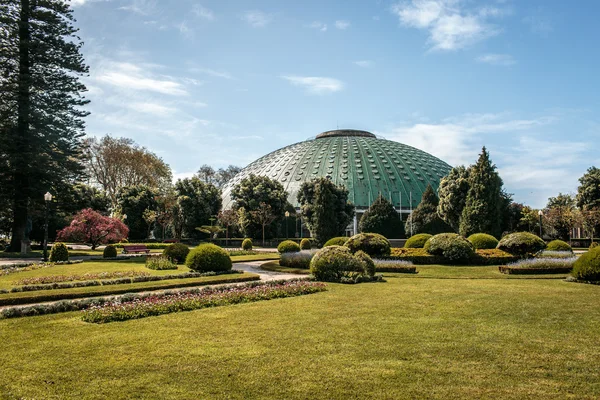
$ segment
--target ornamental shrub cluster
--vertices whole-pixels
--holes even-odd
[[[164,255],[159,256],[155,256],[147,257],[145,265],[147,269],[158,270],[174,270],[178,268],[176,263],[172,261],[174,259]]]
[[[280,254],[285,253],[293,253],[298,252],[301,250],[299,244],[291,240],[285,240],[278,245],[277,249]]]
[[[584,281],[600,281],[600,247],[595,247],[582,255],[576,260],[573,266],[572,274],[576,279]]]
[[[318,251],[311,260],[310,267],[311,274],[318,280],[332,282],[359,282],[363,280],[372,280],[374,273],[374,264],[367,260],[371,258],[364,252],[357,252],[358,255],[353,255],[348,247],[342,246],[328,246]]]
[[[554,240],[550,242],[546,245],[546,250],[551,251],[571,252],[573,251],[571,246],[567,243],[561,240]]]
[[[406,242],[404,246],[406,248],[423,248],[427,240],[428,240],[433,236],[430,234],[423,233],[421,234],[417,234],[410,237]]]
[[[251,251],[253,248],[253,244],[251,239],[247,238],[242,241],[242,250],[249,251]]]
[[[201,272],[216,271],[214,272],[224,271],[232,270],[232,262],[228,253],[220,247],[213,244],[202,244],[189,252],[185,262],[186,266],[192,270]]]
[[[303,250],[310,250],[311,248],[311,244],[309,239],[305,238],[301,240],[300,245],[300,249]]]
[[[169,259],[176,264],[180,264],[184,263],[190,251],[189,247],[187,245],[180,243],[173,243],[163,250],[163,255]]]
[[[115,246],[113,245],[108,245],[104,248],[103,253],[103,258],[116,258],[117,256],[117,251]]]
[[[424,250],[433,255],[441,256],[445,259],[451,262],[469,262],[475,254],[473,245],[464,237],[454,233],[442,233],[432,237],[425,243]]]
[[[477,233],[471,235],[467,238],[471,243],[475,249],[495,249],[498,244],[498,240],[493,236],[488,234],[482,233]]]
[[[524,256],[536,253],[546,248],[546,244],[540,237],[528,232],[519,232],[505,235],[499,242],[497,248],[514,255]]]
[[[52,246],[50,253],[49,260],[51,262],[55,262],[68,261],[69,257],[69,252],[67,247],[64,243],[58,242]]]
[[[390,243],[386,237],[376,233],[360,233],[349,238],[344,245],[349,248],[352,253],[356,253],[360,250],[366,253],[371,257],[386,257],[390,255],[391,247]]]
[[[346,242],[348,239],[348,237],[336,237],[329,239],[323,246],[323,247],[336,246],[343,246]]]

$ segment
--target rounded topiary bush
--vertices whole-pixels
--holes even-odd
[[[546,245],[546,250],[551,251],[560,251],[571,252],[573,251],[571,246],[567,243],[561,240],[554,240],[550,242]]]
[[[170,245],[163,250],[163,255],[170,259],[172,261],[178,264],[184,263],[190,251],[189,247],[187,245],[180,243],[175,243]]]
[[[346,242],[348,239],[348,237],[336,237],[329,239],[323,246],[323,247],[336,246],[343,246]]]
[[[50,262],[61,262],[68,261],[69,257],[69,254],[67,246],[63,243],[57,242],[59,243],[54,243],[54,244],[51,249],[49,259]]]
[[[425,244],[424,248],[429,254],[441,256],[448,261],[453,262],[465,262],[470,260],[475,254],[473,246],[469,240],[455,233],[443,233],[431,237]]]
[[[475,249],[495,249],[498,244],[498,240],[493,236],[488,234],[482,233],[473,234],[467,238],[471,243]]]
[[[353,256],[349,249],[344,246],[333,245],[325,247],[318,251],[313,257],[310,264],[310,272],[317,280],[322,281],[336,282],[345,276],[346,271],[364,271],[363,263]]]
[[[427,240],[431,238],[433,236],[430,234],[423,233],[421,234],[417,234],[410,237],[406,242],[404,246],[406,248],[423,248]]]
[[[344,245],[349,248],[352,253],[356,253],[360,249],[372,257],[382,257],[389,256],[391,252],[391,246],[389,240],[382,235],[374,233],[360,233],[349,238]]]
[[[309,239],[304,238],[304,239],[301,240],[300,245],[300,249],[303,250],[310,250],[311,248],[311,243]]]
[[[225,250],[218,246],[213,244],[202,244],[190,251],[186,258],[185,265],[189,268],[195,271],[202,272],[215,271],[213,272],[227,271],[232,269],[232,262],[230,256]]]
[[[505,235],[499,242],[497,248],[514,255],[519,255],[521,256],[529,254],[534,254],[546,248],[546,244],[540,237],[528,232],[519,232]]]
[[[376,266],[374,262],[370,256],[362,250],[358,250],[354,255],[354,256],[362,265],[365,273],[371,277],[375,275],[376,270]]]
[[[117,250],[115,246],[110,244],[106,246],[103,251],[103,258],[116,258],[117,256]]]
[[[600,281],[600,245],[590,250],[579,257],[575,262],[573,266],[572,275],[579,280],[590,281]]]
[[[278,245],[277,249],[279,253],[290,253],[299,252],[300,250],[300,246],[295,242],[291,240],[285,240]]]
[[[247,238],[242,241],[242,250],[247,251],[251,251],[253,248],[253,244],[251,239]]]

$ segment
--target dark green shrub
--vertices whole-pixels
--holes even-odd
[[[376,266],[374,261],[372,259],[368,254],[361,250],[358,250],[354,255],[355,258],[363,265],[364,271],[367,275],[371,276],[371,277],[375,275],[376,270]]]
[[[335,282],[339,281],[347,275],[347,271],[364,271],[363,264],[355,258],[347,247],[343,246],[332,245],[323,248],[316,253],[313,257],[310,264],[310,272],[317,280],[324,281]]]
[[[232,269],[232,262],[230,257],[225,250],[213,244],[203,244],[190,251],[186,259],[186,266],[195,271],[204,272],[213,271],[217,272],[222,271],[227,271]]]
[[[600,281],[600,247],[595,247],[582,255],[576,260],[573,266],[572,274],[576,279],[586,281]]]
[[[69,252],[66,245],[63,243],[58,242],[53,245],[50,252],[49,261],[52,262],[68,261],[69,257]]]
[[[348,237],[336,237],[329,239],[323,246],[323,247],[336,246],[343,246],[346,242],[348,239]]]
[[[116,258],[117,256],[117,251],[115,246],[111,245],[108,245],[104,248],[103,253],[103,258]]]
[[[300,249],[303,250],[310,250],[311,248],[311,244],[309,239],[308,239],[305,238],[301,240],[300,245]]]
[[[424,234],[417,234],[410,237],[406,242],[404,246],[406,248],[423,248],[427,240],[431,238],[432,236],[433,235],[422,233]]]
[[[349,238],[344,245],[349,248],[352,253],[356,253],[360,249],[372,257],[385,257],[390,255],[391,249],[391,245],[387,238],[379,234],[373,233],[360,233]]]
[[[511,254],[523,256],[529,254],[534,254],[546,248],[546,244],[540,237],[528,232],[517,232],[504,236],[499,242],[497,248]]]
[[[546,245],[546,250],[551,251],[560,251],[571,252],[573,251],[571,246],[567,243],[561,240],[554,240],[550,242]]]
[[[246,251],[248,251],[252,250],[253,246],[252,240],[248,238],[247,238],[242,241],[242,249]]]
[[[466,238],[454,233],[442,233],[432,237],[425,243],[424,250],[428,252],[429,254],[441,256],[449,262],[469,262],[475,253],[473,246]]]
[[[488,234],[482,233],[477,233],[469,236],[468,241],[473,245],[474,249],[495,249],[498,244],[498,240],[493,236]]]
[[[279,253],[292,253],[299,252],[300,250],[300,246],[295,242],[291,240],[285,240],[278,245],[277,249]]]
[[[173,270],[178,268],[176,264],[173,262],[171,257],[164,255],[159,256],[151,256],[146,258],[145,267],[154,270]]]
[[[185,262],[186,258],[190,251],[189,247],[187,245],[180,243],[175,243],[170,245],[165,249],[164,249],[162,254],[177,264],[181,264]]]

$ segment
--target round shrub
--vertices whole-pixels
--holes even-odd
[[[186,258],[185,265],[195,271],[204,272],[215,271],[213,272],[227,271],[232,269],[232,262],[230,256],[225,250],[218,246],[213,244],[202,244],[190,251]]]
[[[50,262],[61,262],[68,261],[69,257],[69,254],[67,246],[63,243],[57,242],[59,243],[54,243],[54,244],[51,249],[49,259]]]
[[[374,262],[370,256],[362,250],[358,250],[354,255],[354,256],[362,265],[365,273],[371,277],[375,275],[376,270],[376,266]]]
[[[551,251],[560,251],[571,252],[573,251],[571,246],[567,243],[561,240],[554,240],[550,242],[546,245],[546,250]]]
[[[345,276],[345,271],[364,271],[363,264],[355,258],[347,247],[343,246],[332,245],[332,246],[325,247],[318,251],[313,257],[310,264],[310,272],[317,280],[322,281],[336,282]]]
[[[576,278],[580,280],[589,281],[600,281],[600,247],[595,247],[582,255],[576,260],[573,266],[572,275]]]
[[[300,245],[300,249],[303,250],[310,250],[311,248],[311,244],[309,239],[308,239],[305,238],[301,240]]]
[[[499,242],[497,248],[512,254],[521,256],[529,254],[534,254],[546,248],[546,244],[540,237],[528,232],[518,232],[504,236]]]
[[[108,245],[104,248],[103,253],[103,258],[116,258],[117,256],[117,250],[115,246],[113,245]]]
[[[295,242],[291,240],[285,240],[278,245],[277,249],[279,253],[290,253],[299,252],[300,250],[300,246]]]
[[[323,246],[323,247],[336,246],[343,246],[346,242],[348,239],[348,237],[336,237],[329,239]]]
[[[475,249],[495,249],[498,244],[498,240],[493,236],[488,234],[482,233],[476,233],[468,237],[468,241],[472,244]]]
[[[360,249],[372,257],[382,257],[389,256],[391,252],[391,246],[389,240],[382,235],[374,233],[360,233],[349,238],[344,245],[349,248],[352,253],[356,253]]]
[[[427,240],[431,238],[433,236],[430,234],[423,233],[421,234],[417,234],[410,237],[406,242],[404,246],[406,248],[423,248]]]
[[[445,260],[452,262],[469,261],[475,254],[473,246],[469,240],[455,233],[443,233],[434,236],[429,239],[424,246],[424,250],[430,254],[444,257]]]
[[[253,247],[253,244],[251,239],[247,238],[242,241],[242,250],[247,251],[251,251]]]
[[[190,250],[188,246],[184,244],[180,243],[175,243],[170,245],[163,250],[163,255],[170,259],[172,261],[178,264],[181,264],[185,262]]]

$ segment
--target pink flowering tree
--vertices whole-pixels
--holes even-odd
[[[127,238],[129,231],[128,227],[118,219],[104,216],[90,208],[87,208],[80,211],[75,215],[70,225],[58,232],[57,236],[57,240],[62,241],[69,241],[87,243],[91,245],[93,251],[98,245],[117,242]]]

